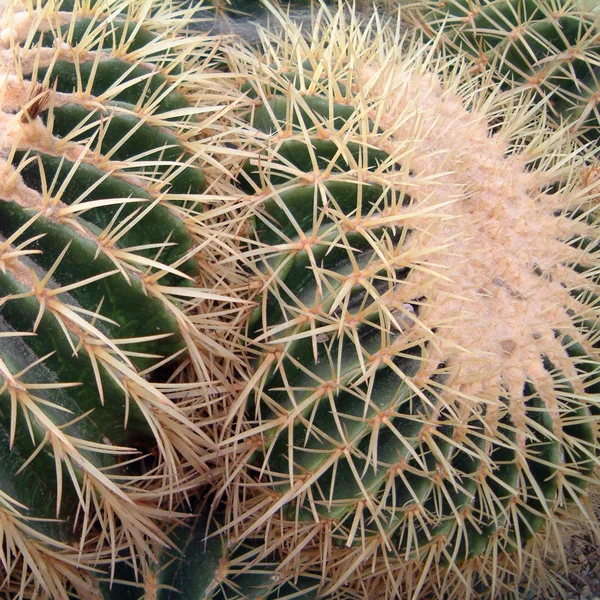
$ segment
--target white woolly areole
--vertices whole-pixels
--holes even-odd
[[[429,329],[437,329],[427,355],[432,368],[445,361],[451,374],[448,384],[461,398],[461,402],[493,400],[501,396],[522,402],[524,383],[532,380],[551,413],[556,406],[556,393],[545,394],[553,383],[541,361],[544,355],[570,379],[577,394],[584,391],[574,366],[554,332],[566,333],[585,345],[564,309],[581,310],[569,290],[590,288],[590,281],[564,265],[569,261],[585,265],[591,259],[584,251],[568,247],[565,241],[573,237],[593,233],[592,227],[570,218],[554,215],[556,210],[577,207],[565,193],[546,195],[541,190],[548,182],[548,173],[526,170],[526,157],[510,153],[505,135],[490,136],[487,114],[468,111],[454,91],[444,91],[434,75],[422,75],[388,64],[377,70],[370,66],[361,70],[367,95],[385,93],[387,104],[379,125],[392,132],[391,139],[377,145],[393,155],[398,152],[398,145],[410,154],[410,168],[419,184],[407,190],[414,200],[402,223],[413,231],[403,246],[406,254],[421,253],[438,277],[413,268],[406,282],[427,297],[419,320]],[[522,405],[510,406],[513,419],[525,411]],[[435,207],[423,217],[420,213],[424,207]]]

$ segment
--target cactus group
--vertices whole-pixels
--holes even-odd
[[[449,52],[465,53],[474,70],[490,70],[496,74],[495,82],[512,91],[533,91],[537,100],[543,99],[555,123],[567,122],[571,131],[575,132],[582,140],[597,143],[600,133],[600,17],[594,2],[587,3],[577,0],[419,0],[405,3],[408,8],[404,16]]]
[[[390,599],[430,600],[522,598],[533,589],[555,593],[561,586],[546,565],[560,556],[561,522],[594,521],[586,496],[597,480],[599,348],[597,178],[581,176],[584,159],[566,125],[547,130],[541,106],[487,92],[499,72],[478,73],[375,16],[363,23],[354,9],[320,7],[307,34],[274,7],[272,29],[260,31],[261,48],[180,32],[192,13],[176,5],[155,8],[149,1],[22,4],[14,0],[3,5],[0,213],[0,553],[4,596],[19,598],[90,598],[106,600]],[[527,2],[522,26],[540,16]],[[501,64],[514,68],[521,46]],[[513,15],[516,3],[505,0],[504,10]]]

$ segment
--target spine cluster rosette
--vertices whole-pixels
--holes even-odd
[[[571,131],[576,132],[582,142],[597,142],[600,134],[600,62],[600,21],[596,3],[577,0],[420,0],[409,3],[404,16],[448,52],[466,55],[476,70],[489,70],[495,73],[495,83],[508,90],[533,92],[537,100],[542,99],[555,123],[567,122]]]
[[[219,196],[218,174],[211,183],[205,172],[227,172],[216,157],[228,153],[219,141],[227,132],[226,114],[233,98],[211,63],[211,40],[201,34],[186,36],[181,31],[193,12],[168,2],[152,10],[151,2],[8,2],[0,3],[0,582],[11,598],[94,598],[99,593],[90,566],[111,577],[118,556],[131,555],[135,561],[154,556],[153,543],[168,543],[156,520],[172,518],[179,495],[211,476],[206,464],[216,447],[208,434],[192,422],[200,412],[215,419],[217,408],[208,401],[225,393],[228,352],[215,331],[225,311],[213,318],[202,314],[218,303],[235,306],[235,298],[217,290],[229,277],[223,261],[236,251],[225,233],[226,200],[220,202],[217,215],[211,214],[210,198]],[[192,388],[193,408],[177,402]],[[188,370],[194,386],[180,382],[179,374]]]
[[[283,31],[263,32],[261,52],[233,52],[232,62],[255,105],[246,117],[257,154],[237,176],[254,213],[248,257],[254,262],[257,307],[247,323],[248,355],[253,358],[247,385],[231,408],[232,446],[236,449],[223,490],[230,508],[225,526],[233,538],[283,552],[275,576],[282,582],[318,572],[321,598],[519,598],[534,586],[544,591],[560,586],[545,567],[560,546],[559,523],[566,518],[594,521],[586,500],[598,460],[598,225],[591,206],[598,196],[597,182],[582,185],[577,172],[583,163],[565,129],[553,132],[545,129],[537,107],[518,102],[507,108],[501,96],[484,91],[490,82],[437,57],[433,48],[402,37],[402,28],[386,28],[374,17],[363,28],[353,12],[332,15],[323,7],[308,35],[280,16]]]

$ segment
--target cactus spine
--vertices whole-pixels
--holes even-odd
[[[600,134],[600,90],[599,86],[600,24],[596,3],[573,0],[468,0],[419,0],[408,4],[409,8],[404,14],[430,38],[434,39],[449,52],[464,52],[473,62],[473,68],[479,70],[491,69],[496,75],[495,82],[501,82],[506,88],[519,91],[530,90],[540,99],[544,100],[555,123],[568,122],[570,129],[578,134],[584,142],[591,140],[596,144]]]
[[[224,233],[215,245],[228,204],[223,200],[216,216],[210,210],[202,164],[214,172],[221,168],[217,156],[224,153],[217,140],[227,131],[228,91],[210,65],[213,42],[201,34],[187,37],[179,33],[192,13],[167,2],[151,15],[151,2],[2,2],[1,6],[0,77],[0,448],[0,549],[3,590],[14,598],[94,598],[99,593],[90,568],[100,568],[112,577],[118,555],[142,562],[155,556],[151,545],[168,541],[156,521],[171,518],[181,493],[208,478],[207,462],[216,448],[208,434],[192,422],[192,415],[209,410],[216,419],[217,403],[208,404],[208,394],[219,394],[227,384],[226,348],[220,348],[219,317],[203,316],[212,305],[227,299],[215,289],[228,278],[228,267],[221,262],[235,252]],[[175,403],[191,385],[179,382],[184,371],[195,389],[196,404],[189,408]],[[220,195],[218,184],[211,183],[213,197]]]
[[[263,32],[263,51],[253,59],[241,51],[233,61],[256,104],[247,117],[261,150],[239,175],[256,211],[252,231],[260,304],[248,321],[249,354],[255,358],[247,386],[232,408],[232,443],[239,452],[228,468],[229,527],[235,540],[265,539],[265,549],[283,552],[277,576],[285,580],[318,571],[322,597],[425,598],[518,598],[534,584],[548,591],[559,585],[543,566],[550,549],[560,547],[557,524],[573,510],[589,521],[585,498],[597,460],[598,303],[597,298],[598,225],[586,206],[598,196],[597,183],[581,189],[576,173],[581,164],[564,129],[551,133],[543,127],[534,107],[517,103],[509,110],[500,97],[482,92],[487,82],[434,55],[433,47],[410,43],[372,18],[363,31],[355,17],[322,9],[308,37],[281,16],[282,32]]]

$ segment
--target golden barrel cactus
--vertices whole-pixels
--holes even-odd
[[[200,416],[211,422],[219,416],[219,397],[226,393],[231,352],[223,322],[237,304],[225,260],[237,253],[226,224],[231,204],[221,183],[230,151],[220,142],[232,126],[226,115],[239,93],[230,93],[212,59],[216,43],[205,35],[183,35],[193,12],[170,2],[154,8],[151,2],[18,2],[0,2],[0,578],[2,590],[13,598],[93,598],[99,594],[95,570],[111,578],[118,559],[155,560],[154,543],[169,543],[159,523],[176,516],[177,504],[186,491],[215,476],[208,464],[218,450],[209,431],[193,422]]]
[[[534,586],[552,591],[559,584],[546,565],[561,547],[560,524],[564,519],[594,520],[585,500],[598,460],[598,221],[593,211],[599,184],[579,179],[582,162],[567,131],[546,129],[544,113],[524,95],[507,107],[484,77],[474,77],[458,59],[437,58],[433,46],[412,41],[401,27],[383,26],[376,15],[362,25],[353,10],[332,13],[322,7],[308,35],[276,12],[281,28],[263,32],[261,50],[232,52],[232,64],[255,106],[246,114],[256,155],[237,176],[254,212],[248,260],[254,262],[257,306],[247,324],[250,364],[246,387],[232,407],[230,443],[237,451],[222,491],[229,503],[224,528],[236,540],[265,545],[246,563],[250,573],[259,556],[280,552],[275,578],[282,582],[317,574],[322,598],[519,598]]]

